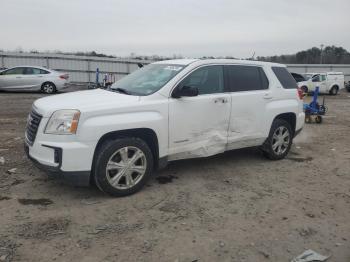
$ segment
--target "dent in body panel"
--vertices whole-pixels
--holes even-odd
[[[177,142],[181,144],[181,146],[184,150],[181,152],[169,155],[168,160],[175,160],[193,158],[206,157],[214,155],[220,153],[224,152],[226,150],[227,140],[227,132],[220,131],[216,128],[209,128],[199,132],[195,131],[190,133],[190,138],[182,140]],[[226,125],[227,127],[227,123],[225,120],[225,130],[227,130]],[[220,126],[224,123],[219,123]]]

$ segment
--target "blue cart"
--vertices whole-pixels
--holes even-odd
[[[311,102],[311,103],[308,104],[304,103],[303,108],[304,108],[305,116],[305,121],[306,123],[310,123],[312,122],[312,118],[314,118],[315,122],[320,124],[321,122],[322,124],[322,116],[324,116],[325,115],[327,111],[327,107],[325,105],[325,99],[323,96],[323,102],[321,106],[317,101],[319,92],[319,87],[316,87],[315,91],[313,93],[313,98]]]

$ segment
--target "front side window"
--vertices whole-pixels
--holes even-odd
[[[110,89],[113,91],[120,92],[131,95],[137,95],[144,96],[149,95],[159,90],[185,67],[184,65],[162,64],[150,64],[126,76],[112,85]]]
[[[209,66],[202,67],[198,69],[193,72],[188,76],[180,83],[179,87],[182,88],[183,86],[194,87],[198,88],[199,95],[207,94],[220,93],[224,92],[224,83],[223,70],[223,66],[217,65]]]
[[[261,67],[253,66],[233,65],[229,65],[231,66],[227,66],[228,84],[229,88],[232,92],[247,91],[261,90],[268,89],[269,85],[268,79],[267,79],[266,75]]]
[[[5,71],[1,73],[4,75],[16,75],[23,74],[24,70],[24,68],[18,67],[17,68],[13,68]]]

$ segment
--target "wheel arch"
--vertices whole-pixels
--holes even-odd
[[[304,85],[301,86],[300,89],[305,90],[306,90],[307,93],[309,90],[308,86],[304,84]]]
[[[276,116],[273,121],[277,119],[281,119],[287,121],[291,126],[293,132],[295,133],[296,129],[295,131],[296,125],[296,114],[293,112],[285,112],[287,113],[282,113]]]
[[[153,156],[154,162],[154,168],[158,168],[159,158],[159,144],[157,135],[155,131],[149,128],[136,128],[134,129],[130,129],[114,131],[109,132],[103,135],[99,140],[94,150],[93,163],[95,162],[96,154],[98,153],[99,149],[104,142],[108,140],[114,140],[120,138],[133,137],[142,139],[149,147],[151,150]]]
[[[340,88],[338,84],[334,84],[332,85],[330,90],[333,88],[337,88],[339,92],[339,88]]]
[[[328,92],[329,92],[330,95],[336,95],[340,90],[340,88],[338,84],[337,83],[333,83],[330,87]],[[333,91],[333,90],[336,90],[334,94]]]

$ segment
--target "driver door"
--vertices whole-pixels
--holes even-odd
[[[0,76],[0,88],[8,90],[14,90],[21,89],[23,84],[23,74],[24,68],[22,67],[17,67],[15,68],[9,69],[5,71],[2,72]]]
[[[223,66],[216,65],[200,67],[184,78],[176,88],[191,87],[198,88],[198,96],[190,97],[170,98],[169,105],[169,160],[181,159],[199,157],[204,157],[220,153],[226,151],[228,133],[230,109],[231,109],[231,95],[225,92]]]

